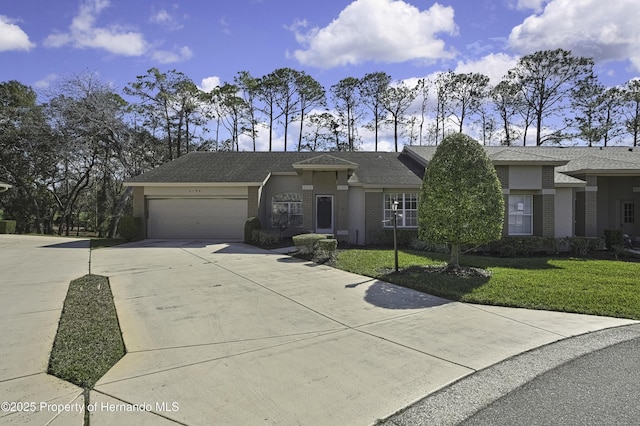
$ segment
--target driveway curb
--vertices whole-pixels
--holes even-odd
[[[497,400],[537,377],[568,362],[599,350],[640,337],[640,324],[631,324],[605,329],[571,337],[533,349],[500,362],[470,375],[466,376],[427,396],[414,404],[375,424],[379,426],[409,426],[433,424],[442,425],[456,425]]]

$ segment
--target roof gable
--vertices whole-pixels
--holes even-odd
[[[357,163],[333,156],[333,155],[324,154],[322,155],[305,159],[292,164],[295,169],[327,170],[341,170],[355,169],[359,166]]]

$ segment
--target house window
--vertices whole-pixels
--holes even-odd
[[[303,222],[302,199],[302,195],[299,193],[280,193],[272,197],[272,226],[277,227],[297,227],[302,226]]]
[[[623,204],[623,223],[626,224],[634,224],[635,220],[635,204],[631,202],[628,202]]]
[[[393,227],[393,215],[392,204],[396,199],[399,203],[397,213],[397,226],[399,227],[414,228],[418,226],[418,193],[384,193],[384,227]]]
[[[509,212],[508,224],[509,226],[509,235],[533,235],[533,195],[510,195],[508,204]]]

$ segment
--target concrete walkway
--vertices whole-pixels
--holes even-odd
[[[240,244],[218,244],[201,241],[148,241],[92,251],[92,272],[109,277],[128,354],[100,380],[90,395],[91,424],[155,425],[160,424],[332,424],[369,425],[467,375],[528,350],[575,335],[635,322],[610,318],[455,303],[371,279]],[[25,394],[12,393],[10,385],[24,374],[17,348],[10,363],[15,372],[5,375],[1,397],[6,400],[25,398]],[[23,262],[21,268],[14,268],[8,285],[3,282],[0,291],[18,286],[38,281],[33,270],[14,282],[27,267]],[[19,252],[15,245],[2,247],[0,267],[4,269]],[[57,316],[64,300],[64,288],[51,304],[58,303]],[[31,249],[48,258],[62,251]],[[45,364],[50,343],[39,348]],[[18,417],[0,412],[0,423]],[[3,354],[13,346],[2,341],[0,348]],[[19,291],[10,294],[15,299],[22,297]],[[85,274],[86,268],[67,280]],[[24,322],[16,321],[16,327],[25,327]],[[17,253],[7,256],[7,249]]]

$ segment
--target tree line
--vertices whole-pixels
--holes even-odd
[[[592,147],[626,143],[637,147],[640,130],[640,80],[632,80],[619,87],[604,87],[593,73],[594,60],[561,49],[538,52],[522,57],[497,85],[492,86],[486,74],[443,72],[430,79],[395,81],[383,71],[342,79],[327,90],[307,73],[285,67],[263,76],[253,76],[247,71],[238,72],[232,81],[223,83],[209,91],[201,90],[187,75],[175,70],[163,72],[153,67],[119,91],[90,73],[69,77],[53,89],[41,94],[17,81],[0,82],[0,179],[15,186],[0,198],[4,219],[16,219],[19,232],[71,234],[79,224],[101,235],[114,235],[120,215],[131,213],[130,190],[123,187],[124,180],[194,150],[258,150],[262,140],[270,150],[303,151],[359,150],[365,137],[377,151],[384,131],[391,133],[396,152],[404,144],[436,145],[451,133],[473,133],[483,144],[500,145],[583,143]]]

